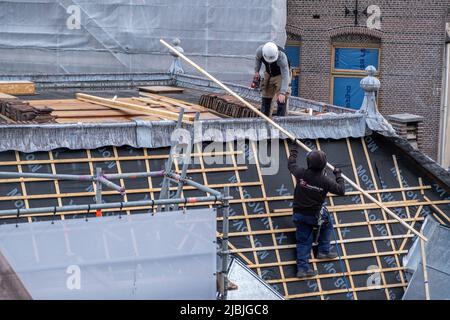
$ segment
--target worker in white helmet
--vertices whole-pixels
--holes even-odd
[[[278,106],[277,116],[286,116],[287,110],[287,101],[291,91],[290,87],[291,79],[289,61],[283,49],[272,42],[268,42],[257,49],[256,55],[255,74],[254,78],[259,80],[260,76],[260,70],[263,63],[265,66],[265,73],[264,78],[261,82],[262,103],[261,110],[264,114],[270,117],[271,115],[271,104],[274,97],[276,97]]]

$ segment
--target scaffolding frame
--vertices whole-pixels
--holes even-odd
[[[188,205],[213,202],[222,218],[223,222],[221,244],[218,254],[221,258],[221,263],[218,267],[217,277],[218,299],[227,300],[229,253],[228,244],[229,222],[229,201],[233,199],[230,195],[229,187],[225,185],[223,193],[189,179],[187,175],[194,141],[192,133],[189,143],[183,144],[186,152],[177,156],[184,159],[181,174],[172,171],[174,155],[180,145],[177,141],[172,144],[169,157],[166,161],[165,170],[161,171],[111,174],[104,174],[101,168],[96,168],[95,174],[87,175],[53,174],[14,172],[0,172],[0,178],[21,180],[26,178],[48,180],[54,180],[56,185],[58,181],[90,181],[95,183],[95,204],[73,205],[31,208],[21,209],[0,210],[0,217],[15,215],[17,220],[16,227],[21,215],[44,214],[52,214],[53,219],[59,213],[81,211],[91,212],[95,209],[97,217],[102,216],[102,209],[119,209],[119,213],[125,208],[150,207],[151,213],[155,215],[155,206],[158,214],[162,209],[177,211],[181,205],[184,212]],[[104,203],[102,197],[103,187],[109,188],[119,193],[124,199],[126,195],[126,188],[111,181],[129,179],[146,178],[159,177],[164,178],[159,199],[136,201],[127,201]],[[208,194],[201,197],[182,197],[182,191],[186,185]],[[178,185],[174,198],[170,198],[171,181]],[[184,109],[181,109],[177,124],[177,129],[181,128],[184,116]],[[200,113],[196,112],[195,121],[199,119]]]

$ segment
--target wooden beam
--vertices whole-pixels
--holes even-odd
[[[245,105],[248,108],[254,112],[293,141],[307,152],[311,152],[312,150],[302,142],[293,134],[274,121],[269,117],[238,95],[232,90],[195,63],[162,39],[159,41],[171,51],[195,68],[201,73],[203,74]],[[391,210],[360,187],[353,181],[343,174],[342,173],[342,178],[348,182],[355,189],[363,193],[364,196],[383,210],[393,218],[398,220],[404,227],[411,230],[412,232],[425,241],[428,239],[422,234],[413,228],[405,222]],[[327,167],[334,172],[335,167],[327,162]]]
[[[0,92],[3,93],[13,95],[34,95],[35,93],[35,85],[33,82],[27,81],[0,81]]]
[[[147,92],[152,93],[157,93],[155,94],[162,93],[183,93],[184,91],[184,89],[183,88],[167,86],[146,86],[144,87],[138,87],[139,91]]]
[[[18,98],[16,97],[15,96],[0,92],[0,99],[4,100],[5,99],[15,100]]]
[[[157,109],[153,109],[146,106],[109,99],[99,97],[85,94],[81,93],[77,93],[76,96],[78,100],[101,105],[120,110],[128,112],[135,115],[140,115],[161,116],[166,118],[170,120],[178,120],[178,114],[174,112],[163,110]],[[194,121],[194,115],[185,115],[184,118],[188,122]]]

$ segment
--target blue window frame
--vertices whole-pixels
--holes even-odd
[[[333,46],[332,77],[332,90],[331,94],[332,104],[343,107],[359,110],[362,105],[364,98],[364,92],[360,86],[360,80],[366,76],[365,71],[367,66],[372,65],[379,70],[380,58],[380,49],[375,47],[368,46],[352,47],[345,47],[345,43],[342,47],[338,46]]]
[[[356,77],[334,76],[334,86],[333,101],[335,105],[348,108],[359,110],[362,104],[364,97],[364,93],[360,86],[361,77]]]
[[[379,69],[379,49],[373,48],[335,48],[334,59],[334,69],[337,70],[339,69],[344,70],[353,70],[364,71],[367,66],[372,65]]]
[[[300,60],[301,52],[301,46],[300,42],[288,42],[286,46],[285,51],[289,59],[293,75],[292,80],[292,96],[299,96],[300,69],[300,64],[301,64]]]

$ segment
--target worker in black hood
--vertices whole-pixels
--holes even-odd
[[[293,220],[296,226],[297,254],[297,277],[300,278],[317,276],[317,272],[310,267],[309,260],[313,242],[313,232],[317,227],[323,214],[324,223],[319,227],[318,250],[318,259],[333,259],[337,258],[337,254],[331,251],[330,239],[332,230],[332,226],[328,219],[328,215],[324,215],[324,203],[329,192],[341,196],[345,195],[345,185],[344,180],[341,176],[341,170],[337,169],[334,170],[335,179],[326,176],[327,155],[322,151],[314,150],[307,154],[307,164],[308,168],[302,168],[297,163],[298,151],[296,146],[290,152],[290,156],[288,162],[288,167],[291,173],[296,179],[296,186],[294,195],[293,214]]]

